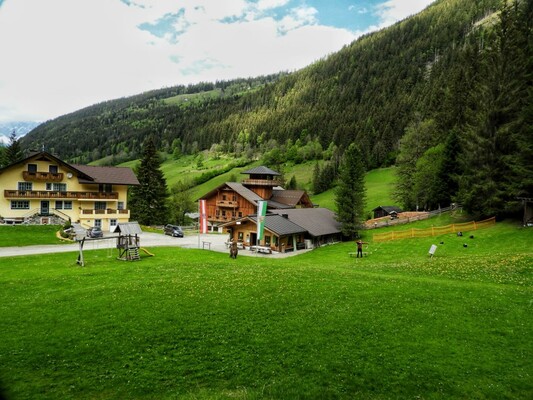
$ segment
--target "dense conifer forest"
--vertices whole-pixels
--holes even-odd
[[[138,158],[144,138],[153,133],[159,150],[178,155],[214,148],[218,151],[263,158],[272,164],[324,158],[328,174],[334,174],[343,150],[354,142],[359,147],[367,170],[396,164],[399,178],[396,197],[405,208],[433,208],[458,200],[474,215],[499,215],[516,212],[520,196],[533,197],[532,70],[532,0],[503,2],[499,0],[438,0],[422,12],[384,30],[364,36],[341,50],[299,71],[268,76],[162,89],[95,105],[40,125],[21,141],[24,148],[40,148],[44,143],[47,149],[70,161],[84,164],[110,155],[112,164]]]

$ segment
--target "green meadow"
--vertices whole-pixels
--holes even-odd
[[[452,234],[437,237],[373,243],[371,230],[366,232],[368,257],[358,260],[347,255],[354,250],[354,243],[339,243],[286,259],[240,256],[234,261],[226,254],[194,249],[150,248],[155,257],[144,256],[137,262],[117,261],[116,254],[98,250],[84,252],[87,267],[76,266],[76,253],[0,258],[0,380],[8,399],[529,399],[533,397],[533,273],[532,230],[511,222],[501,222],[490,228],[464,234],[463,238]],[[428,250],[433,243],[438,245],[435,257],[429,259]],[[441,216],[432,223],[449,223],[450,216]]]

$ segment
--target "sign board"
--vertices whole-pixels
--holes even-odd
[[[433,244],[430,248],[429,251],[430,256],[433,257],[437,248],[437,246]]]

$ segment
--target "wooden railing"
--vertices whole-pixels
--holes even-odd
[[[244,185],[265,186],[278,186],[282,183],[281,182],[277,180],[257,179],[245,179],[240,182]]]
[[[127,215],[129,214],[129,210],[125,209],[120,210],[112,209],[82,209],[80,213],[83,215],[109,215],[120,214]]]
[[[238,208],[239,205],[237,201],[223,200],[218,200],[220,201],[216,201],[216,206],[221,207],[234,208]]]
[[[23,179],[26,181],[40,181],[55,182],[59,182],[63,180],[64,173],[39,172],[35,172],[23,171]]]
[[[13,198],[28,199],[32,198],[43,199],[83,199],[106,200],[111,200],[118,199],[118,192],[99,192],[77,191],[37,191],[21,190],[23,191],[15,190],[4,190],[4,198]]]

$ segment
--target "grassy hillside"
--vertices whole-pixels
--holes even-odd
[[[203,173],[224,168],[233,162],[238,161],[230,157],[220,156],[212,158],[207,151],[200,156],[203,165],[199,168],[197,164],[198,156],[183,156],[177,160],[166,154],[162,155],[163,162],[161,167],[170,189],[179,181],[189,181]],[[391,205],[395,204],[391,197],[396,177],[394,167],[371,170],[366,174],[367,201],[366,211],[370,214],[372,209],[381,205]],[[209,192],[225,182],[230,181],[234,178],[239,182],[246,177],[240,173],[255,166],[261,165],[261,161],[254,161],[243,167],[235,168],[200,185],[193,187],[190,191],[191,197],[195,199]],[[294,176],[296,176],[298,188],[304,189],[310,192],[312,188],[312,181],[315,161],[294,165],[288,165],[284,167],[284,175],[287,182]],[[321,206],[335,211],[334,198],[334,190],[330,190],[318,195],[311,195],[312,202]],[[134,168],[138,163],[138,159],[119,165]]]
[[[462,246],[463,239],[453,235],[423,239],[410,239],[373,245],[370,237],[370,256],[361,260],[348,257],[354,243],[327,246],[296,257],[284,259],[241,257],[233,261],[224,254],[200,250],[173,248],[150,248],[154,256],[134,263],[118,261],[103,251],[87,251],[85,257],[88,267],[76,267],[76,253],[0,259],[0,378],[9,398],[82,399],[100,398],[179,399],[288,399],[303,398],[360,399],[467,398],[529,399],[533,394],[533,349],[529,339],[533,333],[533,320],[530,316],[533,284],[533,254],[530,247],[533,231],[506,222],[477,232],[467,248]],[[426,252],[433,241],[444,242],[431,261]]]

